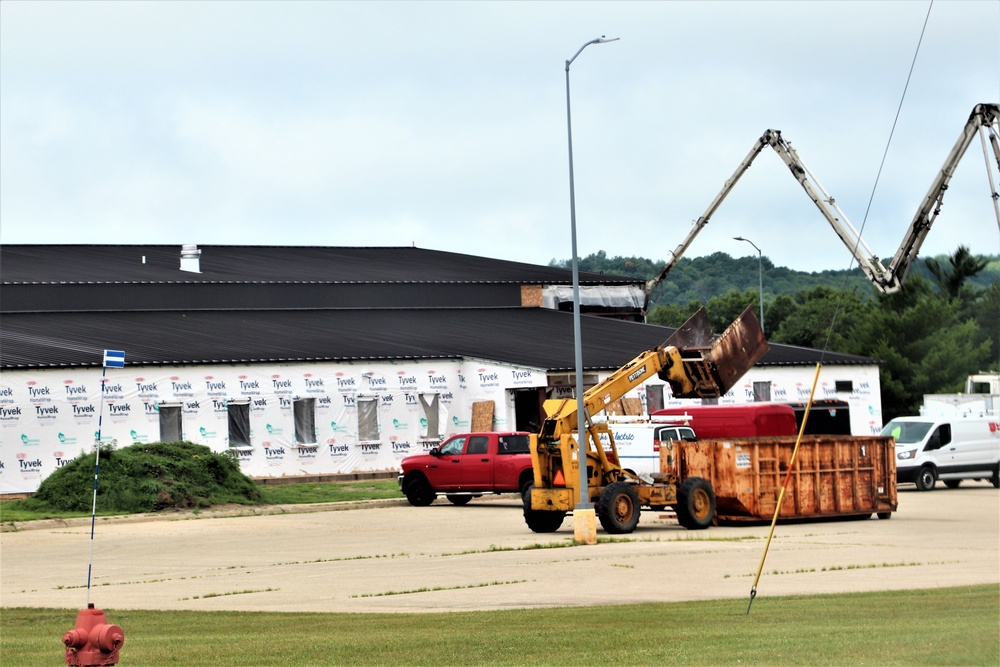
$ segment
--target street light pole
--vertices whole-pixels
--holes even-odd
[[[759,267],[759,290],[760,312],[760,322],[762,333],[764,330],[764,309],[762,279],[762,254],[760,249],[753,242],[748,239],[739,236],[734,238],[734,240],[746,242],[753,246],[758,253]]]
[[[606,38],[602,36],[586,42],[565,64],[569,174],[572,254],[572,270],[574,317],[575,388],[577,403],[577,442],[580,492],[577,509],[588,509],[594,506],[589,502],[586,457],[585,420],[583,396],[583,375],[579,272],[579,264],[577,246],[575,191],[573,159],[570,93],[570,67],[574,60],[590,45],[615,41],[620,38]]]

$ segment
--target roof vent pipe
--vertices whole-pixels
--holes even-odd
[[[200,257],[201,251],[195,244],[186,244],[181,246],[180,265],[180,270],[189,272],[200,273]]]

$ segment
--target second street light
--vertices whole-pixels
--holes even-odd
[[[574,60],[590,45],[615,41],[619,38],[607,38],[603,36],[586,42],[565,64],[568,145],[572,256],[572,272],[574,315],[575,391],[577,402],[577,444],[579,475],[579,495],[578,510],[587,510],[587,519],[593,528],[594,537],[596,541],[596,521],[592,504],[589,499],[586,457],[585,417],[583,399],[583,374],[579,274],[579,265],[577,247],[574,171],[573,160],[570,92],[570,67]]]
[[[758,253],[759,267],[759,292],[760,314],[760,322],[762,333],[764,330],[764,307],[762,281],[762,254],[760,249],[750,240],[740,236],[734,238],[734,240],[746,242],[753,246]]]

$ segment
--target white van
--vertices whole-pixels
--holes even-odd
[[[949,488],[957,488],[963,479],[988,479],[995,487],[1000,488],[1000,417],[986,418],[944,419],[932,417],[900,417],[890,421],[881,432],[881,436],[892,436],[896,442],[897,483],[915,483],[920,491],[932,490],[940,478]]]
[[[655,423],[621,423],[609,422],[607,425],[614,437],[621,467],[640,475],[647,475],[660,472],[660,444],[696,439],[693,429],[688,426],[675,423],[671,424]]]

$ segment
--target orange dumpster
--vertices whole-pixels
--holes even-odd
[[[897,507],[897,497],[894,442],[888,436],[803,436],[782,504],[779,519],[811,519],[876,515],[888,519]],[[679,478],[698,476],[709,480],[716,495],[717,521],[770,521],[788,472],[796,437],[768,437],[695,441],[675,444],[675,461]],[[667,457],[661,453],[661,467],[667,464]]]

